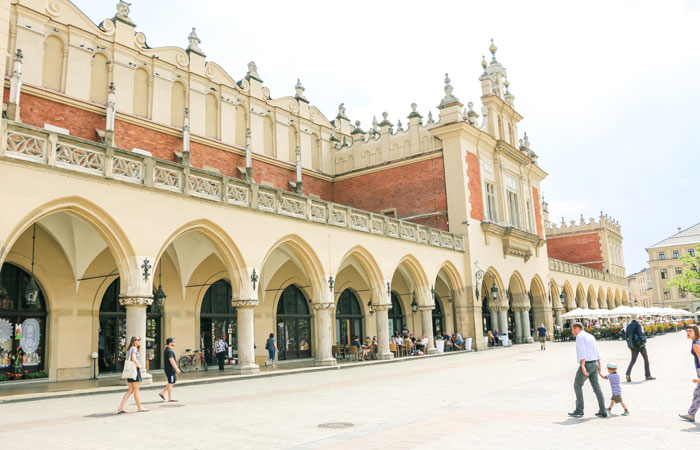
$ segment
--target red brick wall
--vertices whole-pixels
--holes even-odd
[[[341,180],[334,183],[333,190],[334,202],[352,206],[356,208],[378,213],[385,209],[396,208],[399,218],[432,213],[447,210],[447,206],[443,158],[438,157]],[[447,230],[447,219],[444,215],[416,220],[415,222]]]
[[[548,237],[547,242],[547,251],[549,257],[573,263],[581,264],[594,269],[603,270],[602,260],[603,260],[600,238],[597,232],[590,233]]]
[[[536,230],[539,237],[544,238],[542,220],[541,207],[541,203],[538,189],[535,187],[532,188],[533,194],[534,209],[534,213],[536,224]]]
[[[480,172],[479,163],[476,155],[467,151],[466,161],[467,165],[468,187],[468,191],[470,206],[470,217],[481,222],[484,216],[483,211],[483,199],[481,187]]]
[[[45,123],[69,129],[71,135],[96,142],[101,142],[94,129],[105,129],[105,115],[83,110],[29,94],[23,93],[21,97],[21,118],[24,123],[43,128]],[[182,138],[119,120],[115,120],[115,147],[127,150],[138,148],[150,151],[154,157],[171,161],[177,161],[174,151],[179,151],[182,147]],[[238,154],[197,143],[191,142],[191,165],[198,168],[207,166],[219,169],[222,174],[239,178],[238,166],[245,167],[245,158]],[[287,181],[295,182],[295,171],[258,161],[254,161],[253,177],[257,182],[272,181],[275,187],[282,190],[290,190]],[[315,194],[327,201],[333,201],[333,187],[331,182],[310,176],[304,175],[303,180],[305,193]],[[4,89],[5,103],[9,95],[9,89]]]

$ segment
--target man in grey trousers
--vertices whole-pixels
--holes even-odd
[[[577,360],[579,364],[574,383],[574,389],[576,397],[576,409],[568,414],[573,417],[583,417],[584,405],[582,387],[586,380],[589,380],[598,401],[599,410],[595,415],[601,417],[607,417],[607,413],[605,408],[604,399],[599,383],[598,376],[601,372],[600,359],[599,354],[594,336],[584,331],[582,324],[577,322],[572,325],[572,332],[576,339]]]

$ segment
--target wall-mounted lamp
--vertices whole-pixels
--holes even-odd
[[[370,297],[370,300],[369,300],[367,305],[369,309],[369,313],[372,314],[376,313],[375,312],[373,308],[372,307],[371,303],[372,299]]]
[[[413,313],[417,312],[418,308],[418,305],[416,300],[415,293],[414,293],[411,305],[411,308]]]

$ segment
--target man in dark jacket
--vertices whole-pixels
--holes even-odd
[[[653,380],[656,378],[651,376],[649,362],[647,352],[645,345],[644,331],[641,325],[637,320],[638,316],[633,314],[632,320],[625,331],[626,338],[628,347],[631,352],[631,359],[626,372],[626,381],[631,383],[631,372],[639,354],[641,354],[644,360],[644,367],[646,380]]]

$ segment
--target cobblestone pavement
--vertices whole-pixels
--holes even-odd
[[[416,358],[410,361],[340,370],[244,380],[175,388],[179,403],[162,403],[153,390],[142,393],[147,412],[114,415],[122,394],[66,398],[0,405],[0,441],[24,448],[108,449],[115,448],[214,448],[223,445],[232,448],[322,448],[349,449],[416,448],[422,449],[481,448],[569,449],[632,446],[636,448],[675,449],[699,442],[700,426],[681,421],[676,414],[686,412],[692,394],[694,373],[685,332],[653,338],[647,344],[656,381],[644,382],[642,360],[638,362],[633,373],[633,383],[623,383],[623,397],[632,415],[623,418],[619,404],[608,419],[595,418],[595,398],[588,384],[584,388],[587,415],[580,419],[569,418],[566,413],[574,409],[573,379],[576,368],[574,343],[550,343],[544,352],[535,344],[428,359]],[[623,341],[599,343],[604,363],[617,362],[623,374],[630,354]],[[607,403],[611,391],[606,381],[603,385]],[[131,403],[126,410],[136,411]]]

